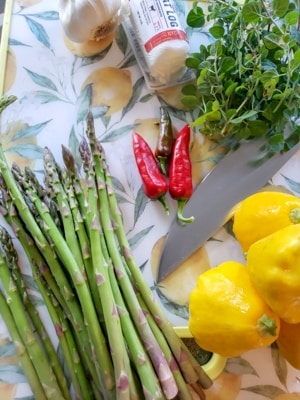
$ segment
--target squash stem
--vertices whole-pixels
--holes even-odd
[[[257,326],[259,332],[262,337],[271,336],[272,336],[276,337],[277,333],[277,327],[276,323],[274,319],[265,314],[261,317],[259,318]]]

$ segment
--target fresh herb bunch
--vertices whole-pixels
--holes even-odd
[[[208,11],[204,12],[199,2],[195,2],[187,17],[188,26],[199,29],[206,25],[213,40],[209,45],[200,45],[199,52],[192,53],[186,61],[187,66],[196,72],[196,84],[188,84],[183,89],[183,101],[190,109],[200,110],[192,125],[198,126],[203,134],[223,144],[233,147],[241,141],[260,137],[264,139],[268,154],[285,151],[299,141],[300,128],[297,122],[300,112],[300,62],[299,5],[296,1],[282,0],[246,0],[242,5],[233,0],[213,0],[208,7]]]

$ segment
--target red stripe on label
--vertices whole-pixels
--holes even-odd
[[[186,33],[182,30],[177,30],[173,29],[175,30],[169,30],[161,32],[155,35],[145,43],[144,47],[147,53],[151,51],[160,44],[167,41],[181,39],[179,40],[184,40],[188,43],[188,39]]]

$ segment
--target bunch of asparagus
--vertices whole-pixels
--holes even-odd
[[[49,148],[44,151],[44,184],[40,183],[31,168],[21,169],[16,165],[8,166],[3,151],[0,146],[0,207],[8,226],[0,228],[0,310],[15,343],[19,358],[36,399],[103,399],[107,400],[162,399],[205,399],[204,389],[211,385],[211,381],[177,335],[148,286],[132,254],[126,235],[103,148],[96,137],[93,117],[90,112],[87,117],[87,134],[80,144],[80,152],[84,174],[83,179],[69,150],[62,145],[64,166],[59,166]],[[34,278],[56,332],[59,345],[63,357],[59,357],[49,336],[49,330],[43,323],[39,312],[31,301],[29,288],[25,284],[10,230],[15,234],[25,251]]]

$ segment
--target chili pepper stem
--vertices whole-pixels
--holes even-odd
[[[167,201],[165,195],[161,196],[157,199],[161,204],[162,204],[167,215],[169,215],[169,206]]]
[[[184,206],[185,208],[186,200],[179,199],[178,201],[177,199],[177,217],[178,221],[184,224],[188,223],[192,223],[194,220],[194,216],[186,217],[184,217],[183,212]]]

